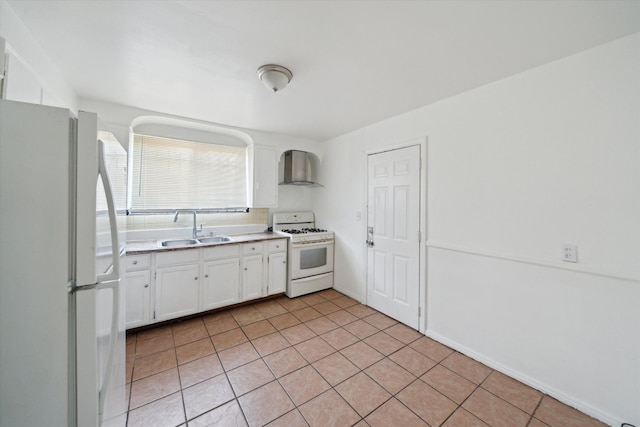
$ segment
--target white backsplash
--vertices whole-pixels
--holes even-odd
[[[162,215],[131,215],[127,217],[127,241],[178,238],[192,238],[193,222],[193,214],[185,213],[179,216],[177,222],[173,222],[174,214]],[[197,214],[197,226],[203,225],[203,231],[198,233],[201,236],[242,234],[266,231],[268,219],[268,209],[255,208],[246,213],[218,214]]]

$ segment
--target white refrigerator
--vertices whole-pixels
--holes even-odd
[[[81,112],[76,116],[67,109],[0,100],[0,426],[118,426],[126,423],[125,366],[124,284],[120,271],[120,261],[124,253],[126,194],[126,152],[110,133],[99,132],[97,114]]]

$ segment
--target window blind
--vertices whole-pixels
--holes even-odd
[[[131,152],[132,158],[130,174],[131,195],[129,208],[132,212],[145,210],[176,209],[200,209],[235,208],[247,206],[246,183],[246,148],[242,147],[228,146],[135,134]]]

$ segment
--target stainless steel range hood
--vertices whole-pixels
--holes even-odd
[[[284,153],[284,170],[283,181],[279,184],[282,185],[322,186],[315,181],[314,170],[313,170],[316,162],[313,154],[304,151],[294,150],[289,150]]]

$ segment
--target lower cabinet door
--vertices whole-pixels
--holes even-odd
[[[242,286],[243,292],[242,299],[246,301],[264,296],[263,277],[263,257],[260,253],[260,255],[247,256],[243,257]]]
[[[172,267],[164,267],[156,269],[156,320],[161,321],[175,318],[195,313],[199,311],[199,285],[200,281],[199,272],[199,264],[189,264]]]
[[[286,291],[287,269],[287,256],[286,252],[281,252],[279,253],[273,253],[268,255],[268,294],[270,295],[279,293],[283,293]]]
[[[234,258],[205,262],[203,266],[202,310],[208,310],[233,304],[239,302],[240,268],[240,258]]]
[[[147,325],[150,319],[150,273],[148,269],[141,271],[127,273],[125,282],[126,296],[126,329]]]

